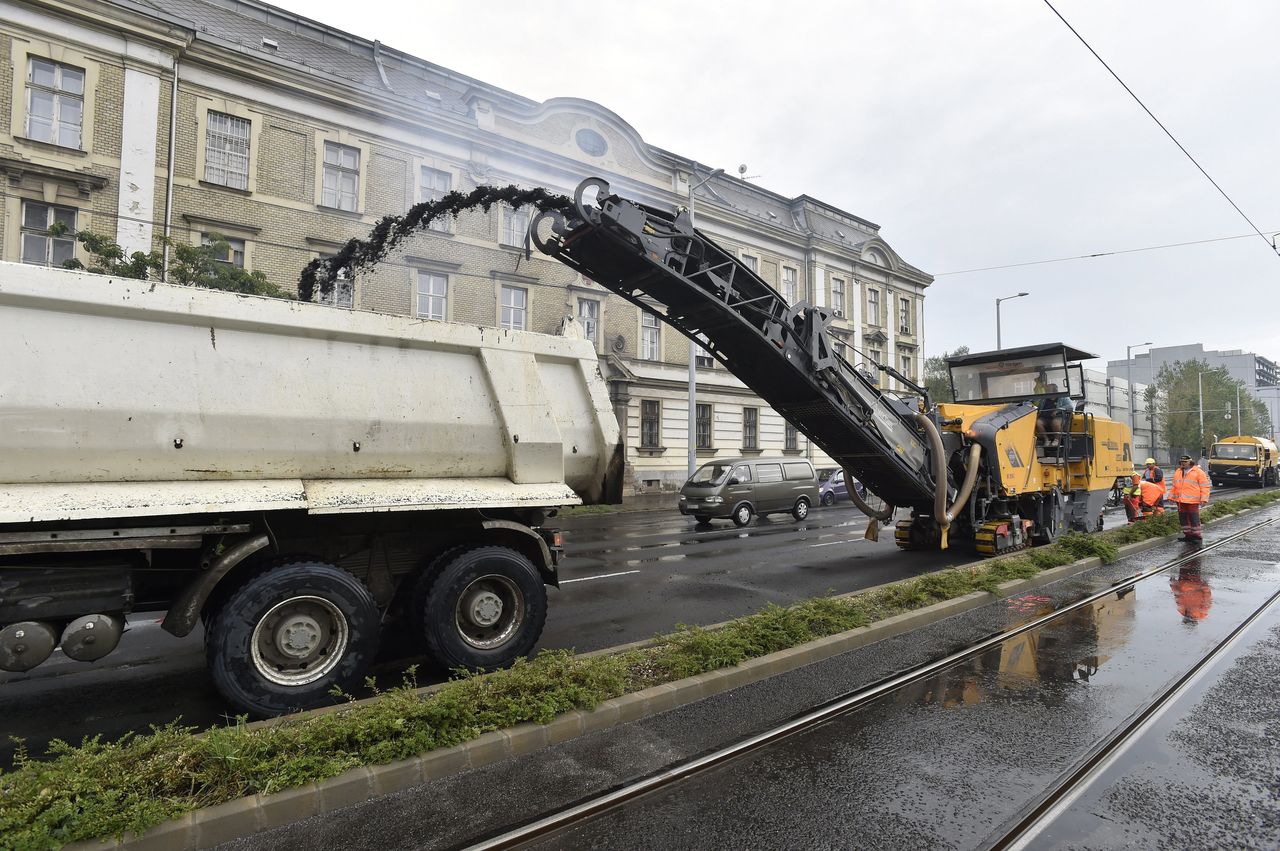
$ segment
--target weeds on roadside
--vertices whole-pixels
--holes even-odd
[[[409,669],[401,686],[377,693],[379,699],[302,720],[251,728],[241,719],[198,736],[196,728],[174,723],[107,743],[90,737],[77,746],[55,740],[44,760],[33,760],[20,745],[11,770],[0,770],[0,836],[8,849],[50,849],[78,840],[136,833],[197,808],[256,793],[266,794],[332,777],[356,766],[379,764],[462,743],[484,733],[529,722],[544,723],[571,709],[592,709],[602,701],[653,685],[710,671],[977,591],[995,592],[1000,584],[1090,556],[1114,562],[1120,545],[1177,532],[1177,517],[1169,513],[1130,526],[1092,535],[1064,534],[1055,544],[972,565],[927,574],[848,597],[822,597],[786,607],[773,605],[715,630],[687,626],[640,649],[614,655],[579,658],[567,651],[548,651],[500,671],[478,676],[459,671],[453,680],[430,694],[419,694],[414,669]],[[1209,520],[1241,509],[1268,505],[1280,497],[1280,491],[1269,491],[1210,506],[1202,515]]]

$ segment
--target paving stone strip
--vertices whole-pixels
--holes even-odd
[[[141,835],[81,842],[65,846],[72,851],[115,849],[141,851],[207,848],[255,833],[279,827],[431,781],[651,716],[908,632],[991,602],[994,597],[983,590],[862,626],[725,668],[607,700],[592,710],[571,710],[547,724],[528,723],[487,733],[462,744],[393,763],[357,767],[335,777],[268,795],[257,794],[186,813],[181,818],[153,827]],[[1095,556],[1043,571],[1031,578],[1013,580],[1000,584],[998,598],[1010,597],[1101,566],[1102,560]],[[1171,542],[1176,534],[1119,546],[1119,559]],[[648,640],[584,654],[588,656],[620,652],[652,643]],[[351,703],[288,716],[290,720],[346,709]],[[839,596],[852,598],[896,583],[888,583]],[[1245,509],[1204,524],[1215,525],[1253,510]],[[440,686],[428,686],[418,690],[424,694]],[[280,723],[278,718],[256,724]]]

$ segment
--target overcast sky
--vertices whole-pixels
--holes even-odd
[[[628,121],[648,142],[734,174],[744,162],[759,185],[788,196],[808,194],[880,224],[882,235],[907,261],[936,276],[926,298],[927,354],[967,345],[976,350],[995,348],[994,298],[1026,290],[1032,295],[1003,305],[1004,346],[1063,340],[1110,359],[1123,358],[1126,343],[1203,344],[1210,348],[1242,348],[1280,359],[1280,259],[1040,0],[939,0],[697,3],[656,0],[639,4],[576,0],[539,4],[383,0],[277,0],[286,8],[539,101],[561,96],[596,100]],[[1280,3],[1262,0],[1208,4],[1183,0],[1057,0],[1056,6],[1268,238],[1280,228],[1280,50]],[[1252,237],[1099,258],[957,274],[964,270],[1245,235]]]

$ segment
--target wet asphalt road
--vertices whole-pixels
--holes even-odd
[[[1280,674],[1280,607],[1275,606],[1249,629],[1234,648],[1162,714],[1060,814],[1029,839],[1028,847],[1040,849],[1203,848],[1280,849]]]
[[[673,510],[614,513],[557,519],[565,534],[566,557],[561,566],[562,588],[550,590],[549,616],[539,647],[588,651],[653,637],[683,624],[711,624],[754,611],[771,602],[782,604],[827,593],[852,591],[974,559],[969,552],[903,553],[896,549],[891,528],[875,543],[863,539],[867,521],[849,503],[814,510],[804,523],[779,514],[739,529],[722,520],[705,529]],[[53,737],[78,743],[83,736],[101,734],[108,739],[175,720],[202,727],[222,723],[234,711],[222,701],[205,673],[202,631],[178,640],[158,627],[161,612],[131,614],[130,628],[116,651],[93,665],[69,660],[57,652],[48,662],[25,674],[0,673],[0,765],[8,765],[14,749],[7,736],[24,737],[32,754],[39,755]],[[386,665],[379,678],[384,685],[399,684],[404,666]],[[425,669],[418,673],[421,685],[438,679]]]
[[[1110,595],[1086,613],[974,660],[963,668],[764,751],[671,792],[556,837],[542,847],[661,848],[743,847],[886,848],[982,847],[1094,744],[1167,683],[1280,585],[1280,529],[1272,528],[1204,555],[1197,570],[1152,579],[1120,599]],[[1167,544],[1118,563],[953,616],[935,624],[662,714],[224,845],[225,851],[276,848],[456,848],[767,729],[817,705],[964,646],[1186,552],[1179,544]],[[1271,649],[1250,651],[1253,666],[1226,679],[1215,729],[1191,735],[1193,757],[1222,753],[1213,763],[1219,783],[1250,784],[1196,803],[1206,812],[1218,801],[1251,800],[1264,811],[1277,800],[1272,770],[1280,747],[1274,727],[1275,695],[1280,689],[1280,668]],[[1209,533],[1213,540],[1280,512],[1280,506],[1231,520]],[[1233,842],[1202,842],[1193,828],[1151,847],[1197,848]],[[1240,731],[1229,746],[1219,742],[1224,723]],[[1261,830],[1246,844],[1276,847]],[[1270,698],[1271,716],[1256,709],[1262,697]],[[1161,819],[1178,810],[1171,795]],[[1229,827],[1232,817],[1219,811],[1218,822]]]

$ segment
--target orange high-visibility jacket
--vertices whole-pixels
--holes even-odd
[[[1142,503],[1148,506],[1153,506],[1159,503],[1163,498],[1165,494],[1165,490],[1164,486],[1147,480],[1140,481],[1141,493],[1140,499]]]
[[[1209,500],[1210,484],[1207,474],[1197,466],[1193,466],[1185,471],[1180,468],[1174,472],[1170,498],[1177,503],[1202,504],[1207,504]]]

